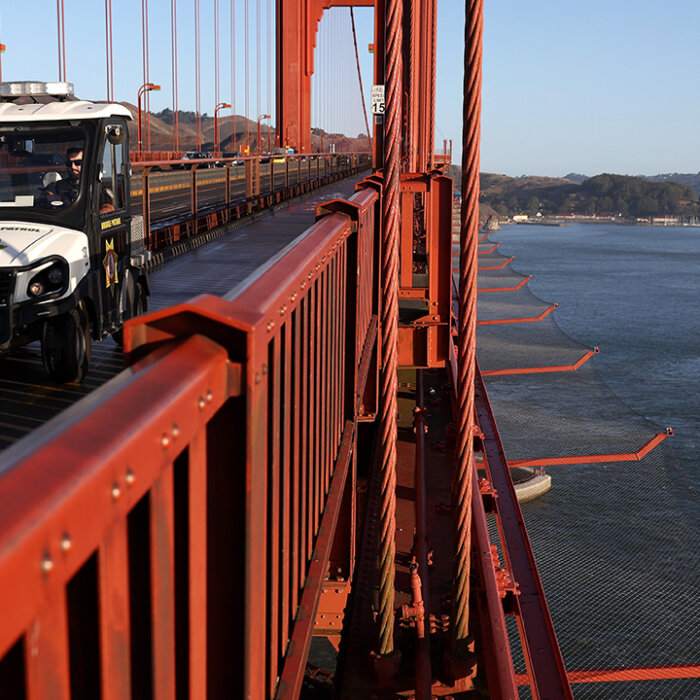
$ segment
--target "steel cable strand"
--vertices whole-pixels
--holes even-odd
[[[384,282],[382,301],[382,349],[383,363],[381,379],[382,402],[381,425],[382,460],[381,471],[382,488],[380,548],[379,652],[383,656],[393,652],[394,596],[396,449],[397,429],[398,303],[399,188],[401,105],[402,0],[389,0],[387,16],[387,94],[385,156],[385,184],[383,201],[382,262],[382,278]]]
[[[369,124],[367,112],[360,65],[359,53],[358,49],[356,31],[353,8],[351,5],[350,11],[354,48],[356,60],[360,93],[366,128],[370,144],[370,151],[372,148],[372,135]]]
[[[483,0],[466,0],[462,180],[462,197],[460,243],[459,313],[458,326],[458,426],[456,475],[453,489],[455,524],[454,585],[452,639],[454,652],[458,654],[465,651],[469,630],[469,590],[471,515],[474,419],[474,400],[476,333],[476,314],[478,251],[479,146],[480,133],[482,33],[483,21]]]

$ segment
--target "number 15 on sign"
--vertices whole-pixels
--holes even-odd
[[[371,112],[375,115],[382,115],[385,111],[385,86],[383,85],[373,85],[371,93]]]

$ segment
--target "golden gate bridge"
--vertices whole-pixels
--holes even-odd
[[[178,110],[177,2],[171,3],[173,120],[169,148],[153,149],[151,128],[148,3],[142,0],[143,69],[130,135],[133,176],[120,209],[96,217],[140,232],[139,258],[149,273],[151,311],[125,323],[122,354],[116,346],[94,364],[100,380],[69,389],[37,380],[40,359],[32,347],[4,363],[16,384],[1,383],[5,448],[0,457],[0,689],[4,698],[295,697],[325,692],[350,697],[571,697],[579,683],[612,697],[634,696],[636,683],[654,682],[657,691],[682,698],[700,673],[693,650],[670,663],[663,654],[575,667],[564,660],[511,475],[515,467],[641,460],[667,437],[664,430],[625,450],[515,460],[507,459],[483,376],[577,371],[595,352],[556,365],[479,369],[477,329],[541,321],[551,309],[477,312],[477,299],[520,291],[478,225],[482,0],[465,2],[464,128],[459,210],[454,210],[448,155],[435,153],[435,0],[276,0],[274,18],[275,101],[249,109],[249,84],[261,100],[260,59],[231,72],[247,86],[242,131],[234,113],[224,129],[217,111],[230,108],[218,91],[219,27],[215,31],[217,70],[212,149],[198,162],[187,162]],[[359,152],[330,138],[313,140],[313,76],[320,64],[313,50],[324,11],[353,5],[374,7],[374,85],[385,87],[381,119],[374,118],[370,152]],[[111,0],[105,0],[106,101],[115,101]],[[58,82],[69,79],[64,1],[57,0]],[[354,49],[330,75],[354,75],[346,84],[325,80],[321,89],[356,90]],[[206,144],[197,65],[196,120],[191,150],[202,152]],[[245,1],[244,32],[262,37],[260,2],[252,19]],[[10,175],[20,166],[11,154],[2,166]],[[263,132],[285,153],[262,147]],[[24,95],[9,108],[42,102]],[[199,0],[195,0],[195,34],[199,48]],[[1,208],[3,223],[18,215]],[[274,130],[260,127],[274,113]],[[339,63],[330,46],[325,60]],[[334,663],[323,662],[323,643]]]

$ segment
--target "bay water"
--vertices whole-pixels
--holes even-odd
[[[505,227],[493,237],[502,242],[499,252],[516,258],[510,265],[518,272],[534,275],[528,286],[542,300],[559,302],[559,307],[554,313],[558,325],[575,340],[601,349],[595,360],[605,380],[620,398],[636,411],[663,428],[670,425],[676,431],[670,443],[690,482],[700,490],[700,227],[623,226],[609,223],[560,226],[514,225]]]
[[[554,318],[563,331],[582,344],[601,348],[594,361],[604,381],[625,404],[660,427],[672,426],[676,433],[640,462],[552,467],[545,470],[552,476],[552,491],[521,506],[565,662],[569,669],[688,663],[697,663],[700,638],[697,573],[700,561],[700,228],[623,226],[608,223],[562,226],[508,225],[490,238],[502,242],[498,252],[515,258],[510,267],[520,273],[533,276],[528,288],[546,302],[559,302]],[[575,684],[575,698],[700,698],[700,678],[642,682]],[[531,375],[534,388],[542,375]],[[518,632],[510,625],[514,640]],[[525,688],[520,697],[530,697]]]

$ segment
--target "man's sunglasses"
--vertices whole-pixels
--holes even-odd
[[[82,166],[82,159],[70,159],[67,161],[68,165],[73,165]]]

